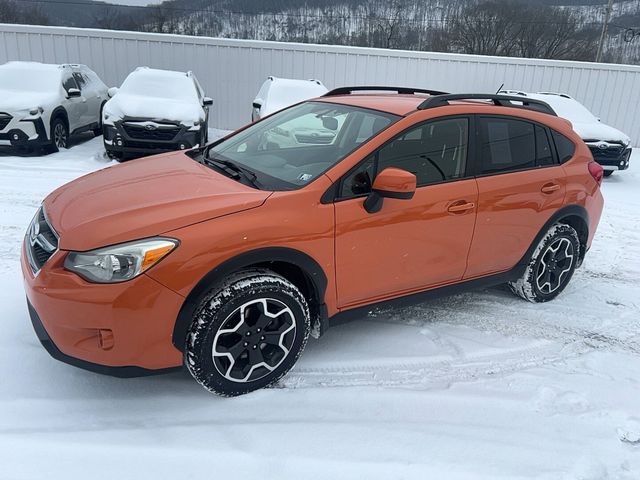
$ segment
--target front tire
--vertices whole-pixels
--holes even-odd
[[[603,173],[604,177],[608,177],[612,175],[614,171],[612,170],[604,170]]]
[[[550,228],[538,244],[524,273],[517,281],[507,283],[513,293],[531,302],[538,303],[552,300],[561,293],[569,282],[576,268],[581,252],[581,246],[577,232],[573,227],[565,224],[556,224]]]
[[[207,390],[222,396],[235,396],[273,385],[292,368],[304,349],[310,332],[310,316],[307,301],[297,287],[283,277],[268,270],[251,270],[236,274],[207,293],[197,307],[186,339],[185,362],[192,376]]]
[[[64,149],[68,148],[69,142],[69,134],[67,125],[65,121],[61,116],[57,116],[51,123],[51,127],[50,134],[51,138],[50,145],[48,149],[49,152],[52,153],[58,152],[60,149],[65,148]]]

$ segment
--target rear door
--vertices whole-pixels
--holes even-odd
[[[336,276],[339,307],[345,308],[461,280],[464,272],[473,231],[477,198],[476,181],[467,174],[468,135],[471,121],[466,115],[429,121],[408,129],[369,156],[342,178],[335,206],[336,226]],[[411,200],[385,199],[381,211],[369,214],[364,208],[363,204],[377,173],[389,167],[400,168],[415,174],[417,179],[417,190]]]
[[[540,124],[508,116],[478,116],[476,169],[478,190],[478,209],[473,241],[464,278],[468,279],[508,270],[515,266],[525,253],[538,233],[553,214],[563,205],[566,187],[564,171],[557,160],[548,128]]]

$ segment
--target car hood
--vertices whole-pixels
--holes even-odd
[[[221,174],[193,160],[180,151],[132,161],[104,169],[79,178],[55,190],[45,200],[45,209],[52,225],[60,236],[59,247],[63,250],[83,251],[142,238],[165,234],[173,230],[196,223],[258,207],[264,203],[271,193],[251,188]]]
[[[44,107],[56,100],[56,94],[48,92],[44,93],[38,92],[23,92],[11,90],[0,89],[0,111],[9,113],[34,108],[40,106]]]
[[[121,118],[125,117],[163,121],[194,123],[196,121],[204,120],[204,109],[196,102],[188,102],[176,101],[164,98],[157,98],[138,95],[128,94],[124,92],[118,92],[114,97],[107,102],[105,109],[113,113]]]
[[[573,130],[584,140],[591,140],[613,142],[622,142],[626,145],[630,143],[630,138],[622,132],[613,127],[599,122],[595,123],[590,123],[572,122]]]

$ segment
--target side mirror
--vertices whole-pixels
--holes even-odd
[[[117,93],[119,91],[118,87],[112,87],[108,89],[107,93],[110,98],[113,98]]]
[[[366,199],[364,203],[365,210],[369,213],[376,213],[382,208],[383,198],[404,199],[410,199],[414,196],[416,188],[416,176],[409,172],[398,168],[390,167],[380,172],[375,179],[372,187],[372,191]]]
[[[203,106],[212,106],[213,104],[213,99],[209,97],[204,97],[203,100]]]
[[[322,123],[324,128],[332,131],[336,131],[338,128],[338,122],[336,118],[332,117],[322,117]]]
[[[262,107],[262,103],[258,101],[254,101],[252,104],[253,108],[258,110]]]
[[[79,89],[75,88],[70,88],[67,93],[68,98],[77,98],[81,96],[81,92]]]

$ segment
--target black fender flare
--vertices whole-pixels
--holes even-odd
[[[303,272],[311,298],[307,298],[309,302],[314,304],[321,322],[326,319],[326,308],[324,301],[328,281],[324,271],[317,261],[307,254],[295,249],[284,247],[268,247],[245,252],[223,262],[211,270],[199,281],[186,298],[181,308],[175,323],[172,338],[173,345],[180,351],[184,351],[184,343],[196,309],[202,299],[213,285],[232,274],[241,270],[258,265],[269,268],[269,264],[286,264],[296,268]]]
[[[580,253],[579,266],[584,258],[586,251],[586,242],[588,237],[589,221],[589,216],[587,211],[583,206],[572,204],[564,207],[555,212],[547,222],[545,223],[536,236],[528,249],[516,266],[515,271],[517,278],[523,274],[525,269],[528,264],[535,249],[544,236],[554,224],[561,223],[568,223],[577,230],[581,243],[583,247]],[[575,219],[579,219],[580,224],[575,224]]]
[[[66,110],[63,106],[58,106],[52,111],[49,121],[49,129],[50,127],[49,136],[51,141],[53,141],[52,137],[51,127],[55,119],[59,117],[63,118],[66,123],[67,129],[69,134],[71,133],[69,123],[68,114]]]

